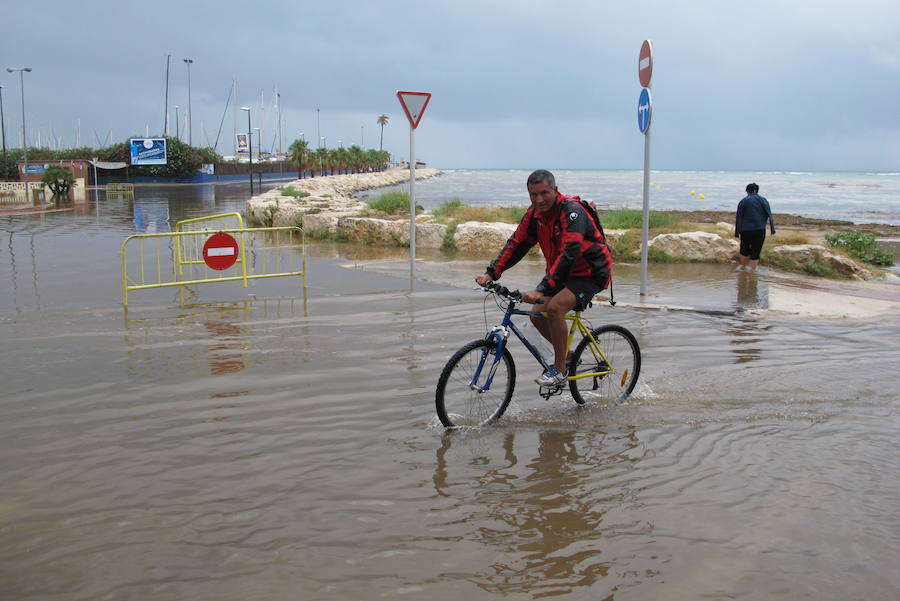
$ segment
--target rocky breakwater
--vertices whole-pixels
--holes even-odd
[[[338,237],[355,242],[352,232],[358,232],[358,236],[371,236],[364,232],[375,229],[384,233],[377,238],[367,240],[372,243],[401,243],[392,232],[401,230],[404,220],[387,220],[362,217],[367,208],[367,204],[352,197],[359,191],[401,184],[410,180],[410,170],[397,168],[379,172],[346,174],[301,179],[253,197],[247,201],[246,216],[250,222],[267,226],[293,226],[302,224],[308,233],[322,237]],[[440,175],[440,170],[432,168],[416,168],[416,180]],[[364,226],[366,221],[377,222],[377,228]],[[409,219],[404,221],[408,230]]]

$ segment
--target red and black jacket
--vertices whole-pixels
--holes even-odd
[[[603,282],[603,290],[608,286],[612,261],[605,239],[594,222],[577,201],[580,197],[558,194],[556,205],[547,216],[537,215],[533,207],[529,208],[516,229],[496,258],[491,262],[486,271],[495,280],[500,278],[503,272],[519,262],[535,244],[539,244],[546,261],[546,275],[536,288],[539,292],[554,294],[564,287],[566,281],[571,277],[584,277]]]

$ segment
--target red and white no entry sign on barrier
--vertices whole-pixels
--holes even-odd
[[[229,234],[220,232],[213,235],[208,238],[203,247],[203,258],[205,263],[212,269],[221,271],[229,268],[236,263],[238,256],[238,244],[234,237]]]

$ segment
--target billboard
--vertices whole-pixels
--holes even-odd
[[[248,134],[244,133],[237,133],[236,136],[236,154],[247,154],[249,151],[249,138]]]
[[[130,141],[130,158],[132,166],[147,165],[167,165],[167,155],[166,140],[163,138],[132,138]]]

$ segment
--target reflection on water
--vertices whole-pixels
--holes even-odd
[[[601,432],[547,429],[538,433],[534,456],[521,463],[515,451],[516,432],[510,431],[479,444],[477,438],[466,440],[452,434],[445,435],[437,451],[433,481],[437,492],[446,497],[466,495],[468,488],[475,486],[473,501],[467,508],[466,522],[484,524],[464,537],[477,546],[495,549],[497,560],[479,573],[467,578],[484,591],[503,595],[523,593],[533,597],[557,597],[579,591],[586,593],[607,576],[612,563],[606,538],[614,535],[618,525],[603,523],[609,508],[621,506],[627,490],[620,479],[630,473],[629,460],[620,454],[636,447],[633,431],[625,435],[619,432],[613,445],[606,444],[607,436]],[[453,477],[458,462],[464,462],[480,472],[475,482]],[[452,453],[452,444],[462,448]],[[641,527],[649,535],[653,529]],[[502,458],[492,459],[502,451]]]
[[[738,271],[736,275],[737,287],[737,293],[736,306],[737,310],[765,309],[769,307],[768,294],[768,288],[767,284],[758,273],[747,271]]]

